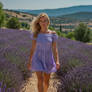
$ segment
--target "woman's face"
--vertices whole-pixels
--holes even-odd
[[[47,18],[47,17],[44,16],[40,18],[39,23],[42,29],[42,27],[47,27],[49,22]]]

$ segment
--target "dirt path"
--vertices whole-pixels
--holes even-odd
[[[35,73],[32,73],[32,77],[31,77],[26,81],[25,86],[21,91],[22,92],[38,92],[37,89],[37,77]],[[57,73],[52,73],[50,79],[50,85],[48,89],[48,92],[57,92],[57,86],[60,85],[59,78],[56,74]]]

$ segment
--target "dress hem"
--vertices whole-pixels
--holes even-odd
[[[49,73],[56,72],[57,70],[47,72],[49,71],[47,71],[41,70],[31,69],[32,72],[36,72],[39,71]]]

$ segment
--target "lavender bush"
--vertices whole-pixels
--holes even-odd
[[[85,65],[91,62],[92,62],[92,45],[89,45],[81,42],[68,39],[67,38],[59,37],[58,41],[57,45],[58,44],[59,59],[61,64],[61,68],[60,72],[59,70],[57,74],[61,75],[65,73],[65,74],[69,71],[76,67]]]
[[[0,79],[1,81],[4,80],[4,84],[8,85],[7,86],[7,88],[12,87],[16,89],[16,92],[19,92],[19,90],[25,78],[29,76],[31,72],[29,72],[26,65],[30,52],[29,53],[31,44],[30,40],[30,36],[29,37],[26,35],[31,35],[26,31],[15,30],[11,29],[0,29]],[[21,36],[21,40],[20,38]]]
[[[6,83],[6,89],[11,87],[16,88],[16,91],[20,91],[19,90],[20,85],[23,83],[23,77],[21,71],[19,71],[19,70],[16,65],[17,64],[13,64],[8,61],[9,60],[3,59],[1,60],[0,61],[0,81],[3,81],[3,85],[2,86],[3,88]]]
[[[57,73],[60,77],[61,75],[61,83],[62,85],[58,87],[58,92],[92,92],[92,45],[85,44],[81,42],[77,41],[76,42],[72,40],[66,38],[62,38],[60,37],[58,41],[58,49],[60,57],[61,68]]]
[[[90,64],[80,67],[75,68],[71,71],[70,71],[65,75],[66,76],[61,78],[63,86],[61,87],[59,87],[59,92],[92,92],[92,65]]]
[[[0,38],[3,43],[1,44],[5,46],[4,47],[2,46],[1,48],[6,48],[4,51],[2,56],[8,60],[12,63],[17,65],[17,66],[21,71],[25,77],[28,77],[24,74],[29,72],[28,71],[26,65],[30,52],[29,53],[31,45],[30,36],[29,32],[24,30],[20,31],[21,30],[12,29],[8,29],[4,30],[6,29],[1,29],[0,32]],[[5,42],[3,42],[4,39]],[[21,40],[20,38],[21,36]]]
[[[16,88],[7,88],[6,84],[3,84],[3,82],[0,82],[0,92],[16,92],[15,89]]]

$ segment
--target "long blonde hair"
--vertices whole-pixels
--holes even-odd
[[[38,33],[39,33],[41,28],[39,22],[40,18],[42,17],[46,17],[48,21],[48,27],[50,23],[50,21],[49,16],[45,13],[40,13],[39,15],[32,20],[31,24],[31,28],[32,32],[34,35],[34,37],[37,37]]]

